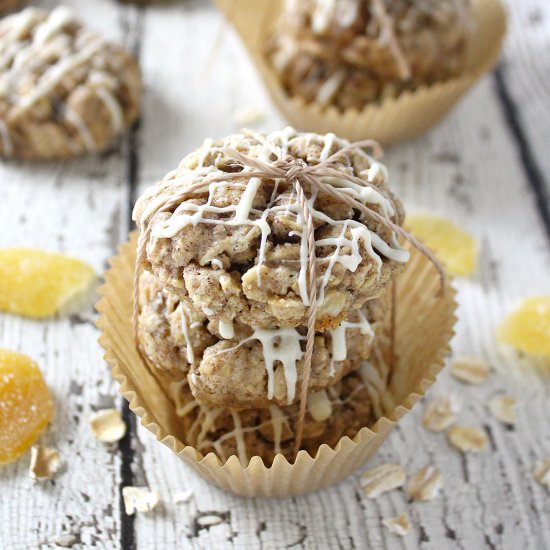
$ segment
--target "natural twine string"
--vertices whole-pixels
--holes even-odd
[[[368,186],[380,191],[373,183],[357,177],[342,173],[334,167],[335,161],[355,149],[368,148],[379,149],[379,145],[371,140],[364,140],[346,146],[316,165],[307,165],[303,160],[288,156],[269,163],[248,156],[226,146],[223,150],[226,155],[252,170],[227,173],[214,177],[206,178],[179,191],[149,215],[147,219],[141,220],[134,277],[133,312],[132,318],[134,331],[134,339],[138,352],[141,356],[138,337],[139,291],[139,279],[142,267],[146,260],[146,246],[149,241],[152,229],[151,221],[156,214],[173,211],[183,202],[197,193],[206,191],[210,184],[246,178],[282,179],[295,188],[304,219],[308,250],[308,296],[309,300],[306,345],[304,356],[303,373],[300,395],[300,406],[295,435],[295,454],[301,446],[315,336],[315,326],[317,310],[317,286],[314,223],[304,186],[323,192],[361,212],[363,216],[387,227],[406,240],[428,258],[433,264],[440,276],[441,292],[445,290],[445,273],[433,254],[409,233],[401,227],[351,196],[342,188],[320,181],[324,177],[336,177],[361,186]]]

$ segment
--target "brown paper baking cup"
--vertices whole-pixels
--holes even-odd
[[[184,461],[208,481],[240,495],[277,497],[307,493],[338,482],[352,473],[374,454],[397,422],[424,394],[444,365],[444,357],[450,350],[449,343],[454,333],[456,301],[454,288],[448,286],[444,294],[438,293],[440,280],[432,264],[415,249],[411,250],[412,256],[397,284],[395,348],[397,359],[383,401],[390,403],[387,415],[379,418],[371,428],[362,428],[353,439],[342,437],[334,449],[322,444],[314,458],[302,450],[292,464],[283,455],[277,455],[270,467],[266,467],[259,456],[252,457],[248,465],[242,465],[236,456],[232,456],[224,463],[212,452],[205,456],[194,448],[184,444],[185,434],[174,404],[163,391],[161,383],[140,358],[134,345],[131,321],[133,277],[137,234],[133,232],[129,242],[120,247],[119,254],[111,259],[110,268],[105,275],[105,283],[99,291],[101,298],[97,305],[100,315],[97,325],[101,332],[100,343],[105,351],[105,359],[111,367],[114,378],[119,382],[122,395],[129,401],[130,407],[141,419],[142,424]]]
[[[259,71],[276,106],[289,123],[298,130],[320,133],[332,132],[353,141],[369,138],[377,140],[384,146],[417,137],[438,123],[477,80],[495,65],[506,33],[506,13],[500,0],[474,0],[473,11],[473,29],[468,51],[467,66],[463,75],[429,86],[420,87],[414,91],[407,91],[394,98],[388,98],[379,103],[368,104],[361,112],[351,108],[343,112],[333,107],[322,107],[313,103],[305,103],[302,99],[289,96],[280,84],[278,77],[268,64],[264,55],[266,40],[272,33],[283,6],[282,0],[259,1],[255,0],[214,0],[238,32]]]

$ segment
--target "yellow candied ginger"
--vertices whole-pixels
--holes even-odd
[[[550,358],[550,296],[536,296],[525,299],[516,310],[511,313],[497,329],[497,337],[502,342],[510,344],[522,351],[534,355],[540,355]]]
[[[29,248],[0,249],[0,310],[30,317],[41,318],[52,316],[83,295],[91,288],[96,278],[95,273],[91,266],[77,259],[58,253]]]
[[[449,272],[458,276],[467,276],[472,274],[475,270],[477,262],[478,248],[477,242],[471,234],[465,231],[446,218],[431,214],[424,213],[407,216],[405,224],[406,229],[428,246],[445,265]]]
[[[39,368],[30,358],[25,355],[0,348],[0,464],[13,461],[27,450],[44,430],[52,418],[53,408],[53,400]]]

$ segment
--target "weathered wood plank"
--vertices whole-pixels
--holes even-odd
[[[56,402],[54,420],[39,442],[59,449],[64,463],[63,471],[52,481],[34,484],[27,473],[29,455],[0,470],[0,547],[12,549],[52,547],[52,540],[62,533],[74,534],[84,547],[119,548],[118,479],[120,461],[116,447],[106,448],[95,440],[88,425],[88,419],[93,411],[119,402],[116,387],[104,362],[94,323],[95,315],[91,304],[77,315],[40,322],[0,314],[0,345],[29,354],[40,364]],[[0,246],[30,246],[62,251],[88,261],[99,274],[106,268],[106,261],[125,234],[128,205],[124,141],[120,141],[108,154],[61,163],[30,163],[4,162],[0,163]],[[110,2],[102,0],[94,3],[66,2],[76,7],[81,17],[110,38],[122,40],[125,34],[119,24],[120,8]],[[40,6],[51,7],[57,2],[40,2]]]

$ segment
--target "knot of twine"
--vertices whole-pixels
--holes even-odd
[[[282,179],[294,187],[304,220],[307,240],[308,264],[308,275],[307,280],[309,304],[308,311],[306,346],[304,354],[303,375],[300,391],[300,404],[296,430],[294,451],[296,455],[301,446],[315,336],[315,326],[317,310],[317,284],[314,224],[309,202],[303,187],[307,184],[311,189],[326,193],[338,201],[343,202],[360,211],[363,217],[384,225],[406,240],[430,260],[439,274],[442,293],[445,287],[445,272],[431,252],[408,232],[398,225],[345,192],[345,188],[336,187],[320,179],[327,177],[335,177],[358,185],[371,187],[389,199],[380,189],[371,182],[355,176],[346,174],[334,167],[336,161],[354,149],[371,148],[375,157],[380,156],[382,150],[376,141],[366,140],[349,144],[316,165],[310,165],[289,155],[281,158],[277,150],[263,136],[254,134],[257,139],[270,148],[278,159],[270,163],[248,156],[229,147],[224,147],[224,153],[243,167],[242,171],[225,173],[215,177],[208,177],[179,191],[151,213],[146,220],[141,220],[134,279],[133,317],[134,338],[138,353],[141,355],[138,339],[139,289],[139,278],[141,269],[146,259],[146,247],[152,231],[151,221],[157,213],[171,212],[182,203],[195,195],[206,191],[210,184],[245,178],[249,180],[253,178]],[[245,166],[251,170],[244,170]]]

